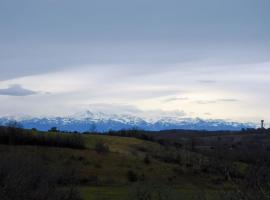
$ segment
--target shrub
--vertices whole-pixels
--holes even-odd
[[[134,171],[130,170],[127,172],[127,177],[130,182],[134,182],[138,181],[138,177],[136,173]]]
[[[148,165],[151,164],[151,161],[148,155],[146,155],[144,159],[144,163]]]
[[[0,200],[59,200],[81,200],[79,193],[76,188],[74,184],[70,184],[65,186],[65,188],[61,187],[59,184],[62,174],[65,169],[56,171],[45,165],[44,162],[40,158],[31,156],[32,157],[18,155],[15,153],[8,153],[10,154],[1,155],[0,170]],[[71,179],[73,177],[68,177]]]
[[[84,142],[82,137],[79,135],[72,134],[50,133],[38,133],[18,128],[8,127],[0,127],[0,144],[15,145],[33,145],[44,146],[63,147],[81,149],[85,148]]]
[[[58,127],[52,127],[52,128],[47,131],[50,132],[58,132],[60,131],[56,128]]]
[[[110,152],[109,151],[109,145],[108,147],[105,143],[104,145],[104,142],[100,141],[98,142],[97,142],[95,146],[95,150],[96,152],[102,154]]]

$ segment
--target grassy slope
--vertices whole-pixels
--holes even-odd
[[[82,183],[80,189],[82,195],[85,200],[110,199],[129,199],[130,192],[134,191],[136,183],[129,182],[127,178],[127,172],[131,170],[136,173],[139,179],[144,179],[144,182],[151,182],[160,183],[171,188],[178,199],[194,199],[197,194],[203,191],[207,194],[208,199],[218,199],[218,192],[221,186],[216,185],[213,180],[217,177],[210,176],[206,174],[198,174],[186,167],[181,167],[177,164],[167,163],[155,158],[151,157],[151,155],[161,156],[167,153],[172,154],[182,154],[189,155],[189,159],[191,158],[200,159],[201,156],[194,153],[178,151],[172,148],[167,148],[160,145],[159,144],[133,138],[116,137],[112,136],[88,135],[83,135],[86,142],[87,149],[79,150],[64,148],[25,146],[10,146],[0,145],[0,153],[4,153],[10,151],[16,151],[23,156],[28,155],[37,155],[42,157],[50,165],[54,167],[59,167],[72,166],[76,171],[76,175]],[[98,154],[94,149],[96,143],[101,141],[109,146],[110,152],[105,154]],[[146,164],[144,161],[145,155],[150,155],[151,164]]]

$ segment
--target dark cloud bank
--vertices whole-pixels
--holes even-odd
[[[0,89],[0,95],[13,96],[26,96],[38,94],[40,92],[30,90],[28,89],[23,88],[21,85],[17,84],[12,84],[14,85],[10,85],[8,88],[2,89]]]

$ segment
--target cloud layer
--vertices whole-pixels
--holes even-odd
[[[18,84],[13,84],[15,85],[10,85],[9,87],[4,89],[0,89],[0,95],[15,96],[26,96],[38,94],[38,92],[23,88],[22,86]]]
[[[69,114],[81,108],[87,109],[87,105],[122,105],[120,110],[129,110],[129,106],[143,111],[154,110],[170,112],[183,111],[189,116],[196,117],[229,118],[240,120],[257,120],[261,118],[270,118],[268,107],[270,90],[266,86],[270,84],[270,26],[268,26],[270,17],[270,0],[228,0],[224,1],[208,0],[201,1],[197,0],[116,0],[112,1],[92,0],[24,0],[1,0],[0,5],[0,88],[0,115],[19,114],[50,115]]]

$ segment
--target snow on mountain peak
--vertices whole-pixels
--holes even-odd
[[[165,113],[161,114],[160,116],[150,115],[146,117],[133,115],[129,114],[106,114],[102,112],[95,112],[87,110],[86,111],[77,113],[76,114],[64,117],[29,117],[31,116],[15,118],[13,117],[4,118],[0,118],[0,124],[3,124],[12,119],[19,121],[25,128],[36,128],[40,130],[47,130],[53,127],[57,127],[61,130],[72,131],[88,131],[94,129],[98,131],[102,131],[126,129],[139,128],[137,129],[151,130],[155,131],[169,129],[183,129],[206,130],[239,130],[245,128],[255,127],[254,124],[246,123],[229,122],[222,120],[206,120],[199,118],[189,118],[185,117],[178,113],[171,116]]]

